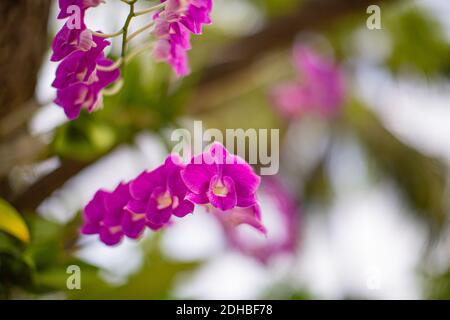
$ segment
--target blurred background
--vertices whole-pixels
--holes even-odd
[[[189,54],[192,72],[186,79],[176,79],[167,65],[154,63],[150,53],[144,53],[127,67],[124,89],[117,95],[105,98],[103,109],[92,114],[83,113],[76,121],[68,122],[61,108],[52,103],[56,92],[51,86],[57,64],[49,62],[51,41],[62,24],[56,20],[57,2],[42,0],[3,0],[0,4],[0,299],[285,299],[450,299],[449,167],[450,155],[450,1],[438,0],[214,0],[213,24],[204,28],[204,35],[193,37],[193,48]],[[141,241],[125,241],[115,247],[106,247],[94,236],[80,236],[81,210],[99,188],[112,190],[120,181],[129,180],[143,170],[157,167],[171,149],[169,134],[178,127],[191,128],[193,120],[202,120],[205,128],[280,128],[280,172],[274,177],[263,177],[262,217],[270,236],[259,239],[248,230],[242,230],[244,246],[231,242],[215,218],[200,209],[159,233],[147,232]],[[278,113],[270,94],[275,86],[297,79],[297,71],[293,68],[292,47],[296,44],[311,45],[341,68],[345,81],[345,100],[333,118],[310,113],[288,119]],[[107,0],[105,5],[89,10],[86,19],[88,27],[108,33],[121,29],[129,8],[118,0]],[[68,265],[81,267],[81,290],[69,290],[66,285]],[[381,10],[381,29],[369,30],[367,8],[375,3]],[[120,53],[120,41],[115,40],[109,54],[112,58]],[[147,22],[143,16],[131,26],[135,30]],[[148,1],[139,1],[139,6],[148,6]],[[146,38],[142,34],[132,46]]]

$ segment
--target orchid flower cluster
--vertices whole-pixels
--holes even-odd
[[[78,117],[82,109],[92,112],[102,107],[102,101],[103,95],[111,95],[116,93],[120,90],[123,83],[121,76],[120,68],[141,52],[153,47],[153,56],[158,61],[164,61],[171,65],[177,76],[182,77],[189,73],[187,51],[191,49],[190,34],[202,34],[202,25],[211,23],[210,15],[212,8],[212,0],[161,0],[159,4],[141,11],[135,11],[135,4],[140,0],[120,0],[130,6],[129,14],[122,29],[116,33],[108,34],[93,31],[87,28],[84,19],[86,10],[100,5],[105,0],[59,0],[60,11],[57,19],[66,19],[66,22],[53,41],[51,61],[60,62],[52,85],[58,90],[55,103],[62,107],[68,118],[73,120]],[[104,50],[112,43],[105,39],[122,36],[122,50],[120,58],[114,61],[105,57]],[[138,35],[150,29],[154,40],[131,52],[127,50],[129,42]],[[128,30],[132,19],[150,13],[149,23],[133,33],[129,34]],[[113,84],[112,88],[104,89]]]
[[[343,105],[345,94],[343,71],[337,66],[310,48],[302,45],[295,45],[293,52],[293,60],[295,68],[298,74],[298,78],[293,82],[282,84],[274,88],[271,96],[277,111],[284,117],[288,119],[295,118],[309,112],[314,112],[326,118],[335,116]]]
[[[196,205],[205,206],[216,215],[223,214],[223,222],[230,228],[246,223],[265,235],[266,230],[262,224],[259,205],[256,192],[260,184],[260,177],[255,174],[251,166],[238,156],[231,154],[222,144],[214,143],[208,151],[193,157],[189,163],[183,164],[178,156],[170,154],[162,165],[151,171],[145,171],[128,183],[120,183],[115,190],[111,192],[99,190],[83,210],[84,222],[81,232],[89,235],[98,234],[102,242],[110,246],[118,244],[125,236],[132,239],[139,239],[146,228],[156,231],[168,226],[175,217],[181,218],[193,212]]]

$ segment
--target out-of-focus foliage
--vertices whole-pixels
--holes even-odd
[[[173,124],[182,111],[190,83],[188,81],[175,88],[170,88],[170,70],[164,64],[152,65],[147,65],[140,60],[126,66],[125,85],[119,94],[111,97],[105,97],[104,102],[105,108],[94,113],[90,114],[83,112],[77,121],[73,121],[63,125],[56,130],[52,145],[54,151],[58,156],[84,162],[94,160],[105,154],[119,144],[131,142],[135,134],[143,130],[149,130],[156,131],[168,125]]]
[[[388,31],[391,37],[392,51],[387,63],[395,72],[402,71],[417,71],[422,72],[428,75],[447,72],[450,64],[450,46],[446,41],[442,31],[442,27],[428,11],[415,8],[400,9],[399,14],[386,14],[385,27]]]
[[[285,14],[289,14],[293,10],[297,8],[302,4],[302,0],[270,0],[264,1],[252,0],[251,2],[255,5],[262,9],[269,17],[277,16]]]
[[[381,174],[393,179],[400,187],[411,206],[435,227],[441,227],[446,220],[448,209],[443,204],[446,186],[445,177],[445,167],[436,159],[432,159],[422,154],[416,150],[402,143],[383,127],[376,117],[358,103],[355,103],[347,109],[347,118],[348,122],[353,128],[367,150],[370,154]]]
[[[426,284],[427,292],[427,298],[430,299],[450,300],[450,270],[448,270],[442,274],[434,276],[430,275],[424,278]]]
[[[67,274],[65,269],[51,269],[39,275],[38,281],[41,286],[44,286],[65,292],[68,298],[75,299],[165,299],[170,298],[170,291],[176,276],[179,276],[181,273],[193,270],[197,265],[197,263],[178,263],[172,262],[161,256],[156,247],[154,245],[150,251],[145,251],[146,258],[143,265],[137,273],[130,276],[124,285],[115,285],[109,284],[100,278],[97,269],[83,263],[76,264],[83,270],[82,275],[82,290],[67,290],[66,284]]]

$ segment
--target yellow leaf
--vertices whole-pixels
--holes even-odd
[[[26,243],[28,243],[30,239],[29,231],[28,228],[20,214],[7,202],[0,198],[0,230],[8,233],[16,237]]]

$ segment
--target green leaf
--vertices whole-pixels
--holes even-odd
[[[26,243],[28,243],[30,239],[29,230],[22,217],[11,205],[4,200],[0,198],[0,230],[8,233],[12,235]]]
[[[104,154],[112,148],[116,142],[116,137],[114,131],[106,124],[93,118],[88,115],[83,114],[76,122],[71,122],[58,128],[53,144],[56,153],[63,157],[80,161],[90,161]]]

